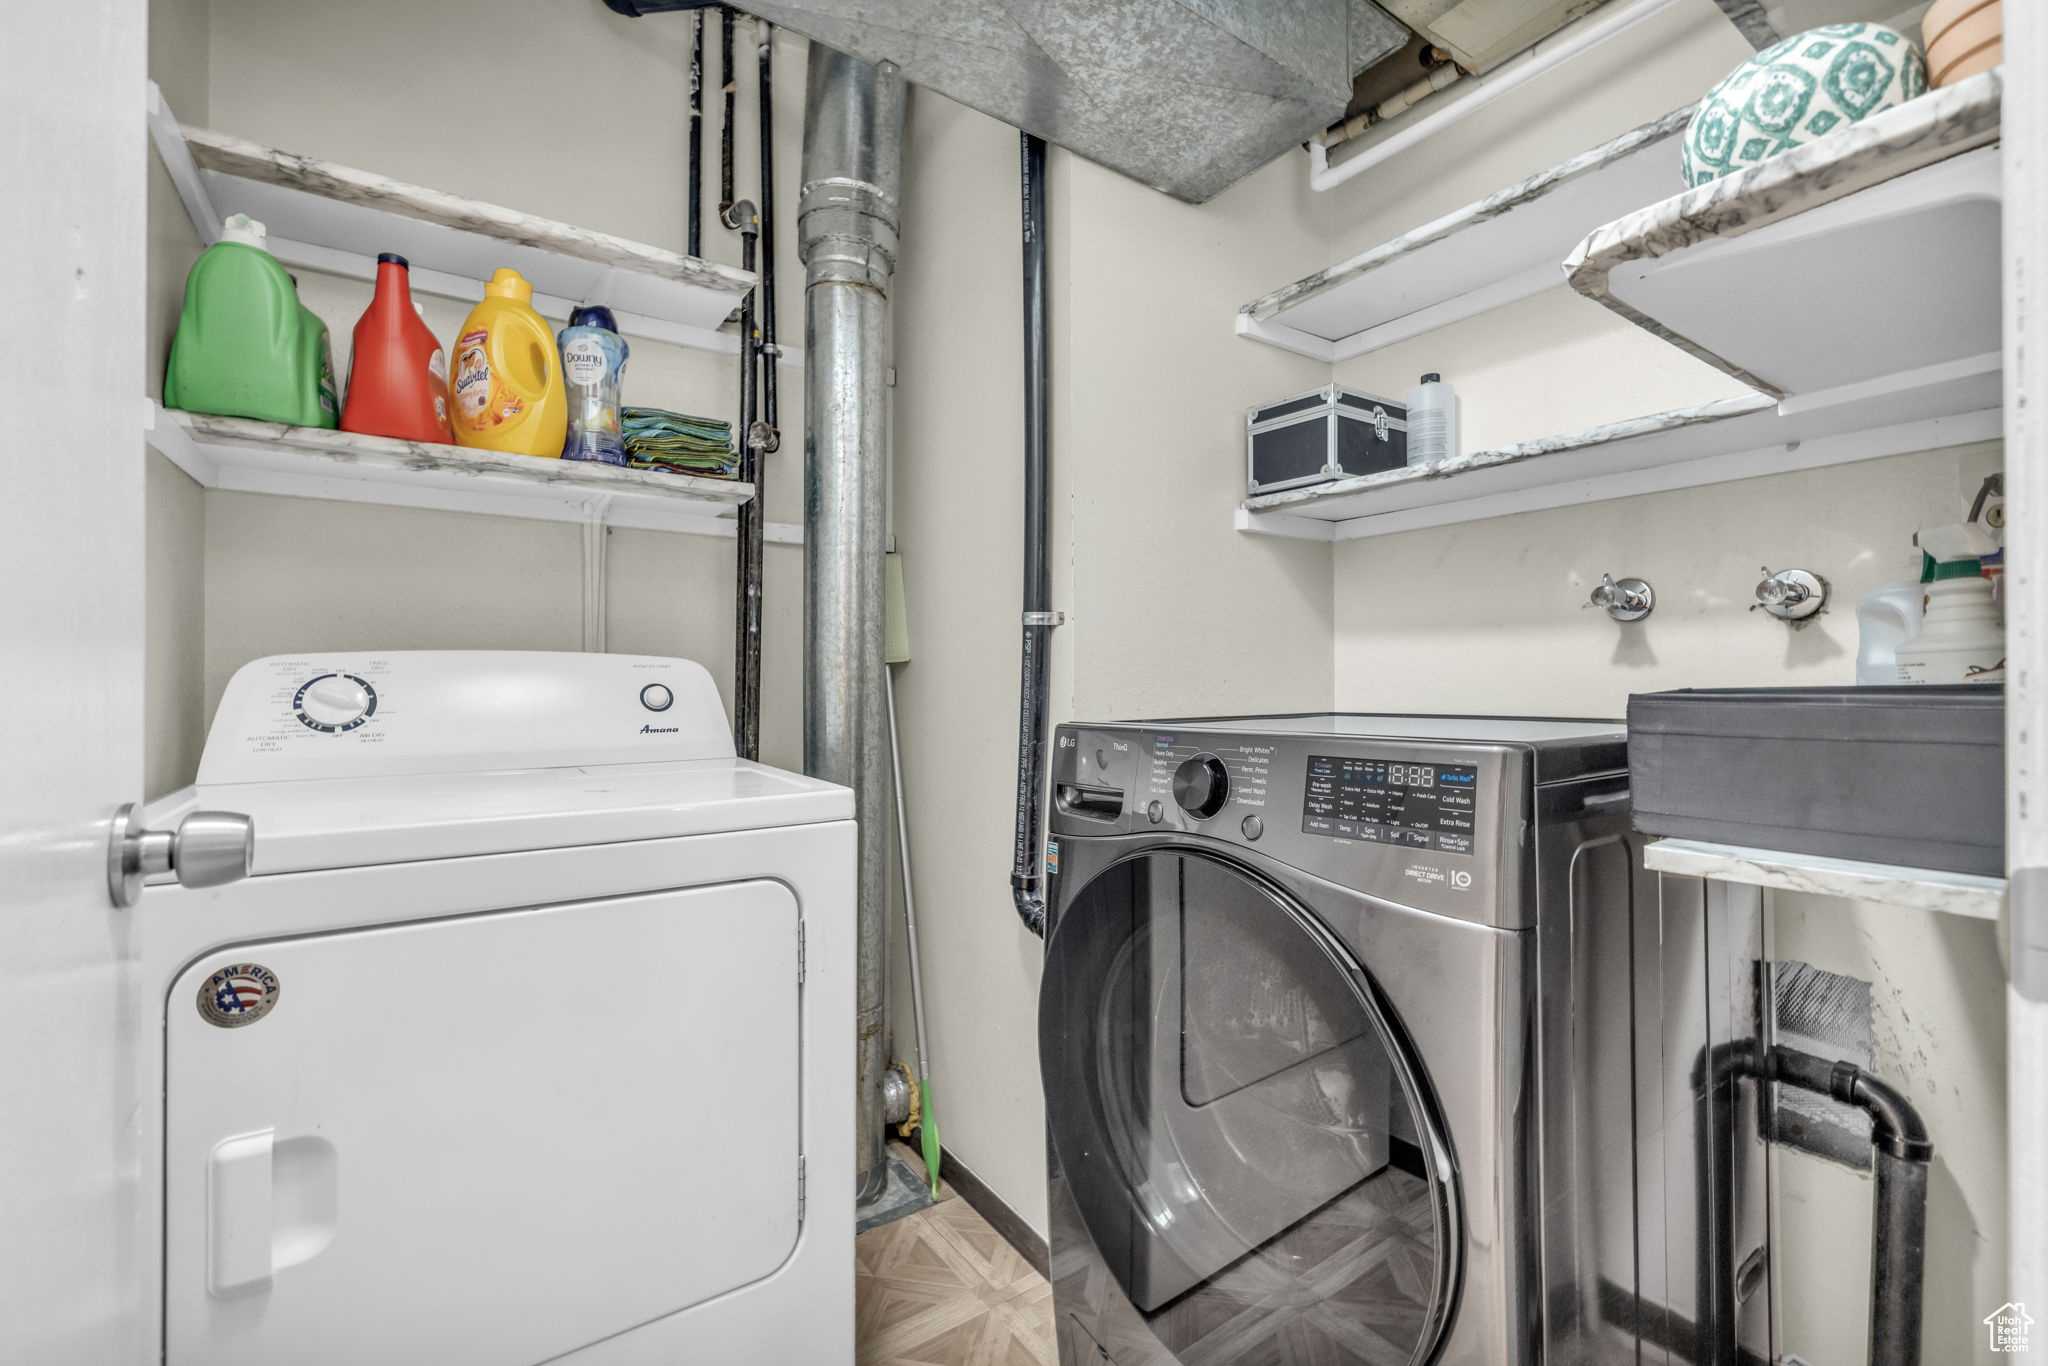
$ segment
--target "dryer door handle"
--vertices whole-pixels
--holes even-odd
[[[219,1299],[269,1288],[274,1272],[272,1256],[273,1150],[275,1130],[268,1129],[228,1138],[215,1145],[208,1164],[208,1277],[210,1293]]]
[[[336,1151],[326,1138],[308,1135],[279,1139],[273,1128],[222,1139],[211,1151],[208,1176],[208,1273],[210,1294],[220,1299],[269,1288],[278,1273],[313,1259],[333,1241],[338,1221]]]

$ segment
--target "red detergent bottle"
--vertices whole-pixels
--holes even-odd
[[[340,423],[344,431],[433,443],[453,444],[448,406],[446,355],[413,304],[409,286],[409,263],[399,254],[379,253],[374,297],[354,328],[350,373]]]

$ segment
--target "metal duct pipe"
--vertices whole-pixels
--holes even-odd
[[[879,1193],[885,1180],[881,1083],[886,1069],[884,1022],[887,976],[888,769],[884,647],[884,579],[889,287],[896,251],[906,85],[893,63],[869,64],[814,43],[810,47],[799,222],[800,255],[805,265],[806,425],[805,450],[805,768],[810,773],[855,789],[858,833],[857,1192],[863,1200]]]

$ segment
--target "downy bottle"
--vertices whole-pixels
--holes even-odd
[[[562,452],[563,458],[623,466],[629,463],[623,444],[620,405],[621,385],[630,350],[617,331],[610,309],[600,306],[577,307],[558,339],[564,379],[569,404],[567,436]]]

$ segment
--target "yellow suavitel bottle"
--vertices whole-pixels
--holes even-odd
[[[516,270],[499,268],[459,333],[449,374],[453,431],[458,444],[505,452],[559,458],[566,435],[568,401],[551,327],[531,306],[532,286]]]

